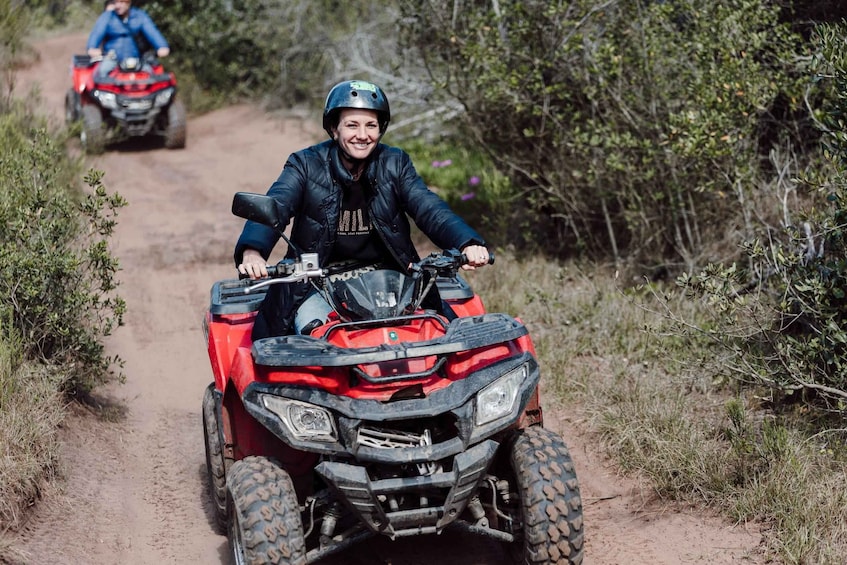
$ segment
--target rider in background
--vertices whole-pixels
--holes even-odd
[[[87,53],[92,57],[101,57],[107,54],[99,64],[98,75],[105,76],[122,60],[141,57],[136,37],[141,36],[148,42],[159,58],[166,57],[171,51],[165,38],[145,11],[131,6],[131,0],[113,0],[106,3],[104,12],[99,16],[89,36],[87,44]]]
[[[280,175],[267,192],[277,200],[283,226],[293,219],[290,239],[301,253],[318,252],[322,267],[345,270],[350,274],[365,269],[386,268],[408,273],[408,266],[419,259],[411,237],[409,218],[441,249],[461,249],[467,257],[469,269],[486,265],[490,255],[481,236],[452,211],[442,199],[428,188],[416,171],[408,154],[401,149],[380,143],[391,117],[387,98],[380,87],[365,81],[345,81],[332,88],[327,97],[323,115],[323,127],[331,139],[289,155]],[[326,320],[331,308],[322,295],[306,284],[284,284],[269,287],[253,327],[253,339],[290,333],[308,334],[311,329]],[[267,276],[266,261],[280,236],[270,227],[248,221],[236,245],[235,261],[241,273],[255,279]],[[441,308],[440,297],[430,297],[435,304],[424,302],[425,307]],[[287,257],[295,257],[297,251],[288,248]]]

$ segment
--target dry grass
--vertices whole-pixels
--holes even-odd
[[[732,389],[719,379],[722,352],[713,350],[710,342],[681,332],[667,314],[667,308],[689,320],[697,320],[700,306],[677,295],[673,285],[663,288],[624,287],[614,272],[571,264],[556,264],[537,258],[519,261],[508,253],[500,253],[496,267],[472,273],[471,284],[486,298],[487,308],[520,316],[531,330],[544,373],[562,402],[579,405],[604,440],[604,448],[625,471],[648,478],[659,496],[718,509],[733,521],[763,523],[770,555],[774,562],[797,564],[843,564],[847,550],[847,458],[841,431],[814,436],[805,420],[771,412],[748,389]]]
[[[56,383],[51,381],[47,367],[17,363],[13,345],[0,342],[0,532],[18,527],[23,517],[22,509],[26,508],[37,497],[44,482],[52,477],[58,454],[57,428],[64,415],[64,401],[57,391]]]

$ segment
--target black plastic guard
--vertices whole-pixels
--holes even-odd
[[[214,315],[240,314],[256,311],[264,299],[267,291],[266,287],[248,294],[244,291],[256,283],[249,279],[218,280],[212,287],[210,299],[210,313]]]
[[[500,313],[491,313],[478,316],[454,319],[447,328],[446,334],[437,339],[427,341],[392,344],[363,348],[344,348],[333,345],[321,339],[303,335],[279,336],[257,340],[253,345],[252,351],[254,362],[258,365],[277,367],[289,367],[312,366],[335,367],[350,366],[453,353],[486,347],[515,340],[529,333],[525,326],[510,316]]]
[[[403,536],[405,532],[419,533],[421,528],[434,527],[434,532],[440,532],[460,515],[477,489],[497,451],[499,444],[492,440],[487,440],[454,457],[452,470],[425,476],[371,480],[364,466],[338,462],[322,461],[315,469],[341,498],[372,531],[384,534],[390,537]],[[379,501],[379,495],[425,491],[434,488],[449,489],[443,505],[396,512],[386,512]]]

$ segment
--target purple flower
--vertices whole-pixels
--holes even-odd
[[[477,176],[472,176],[468,181],[469,186],[475,186],[479,185],[481,179]]]
[[[447,160],[441,161],[432,161],[431,166],[434,168],[438,168],[450,166],[452,164],[452,160],[448,159]]]
[[[441,165],[442,164],[438,161],[432,161],[431,166],[434,168],[439,168]]]
[[[463,201],[467,201],[472,199],[476,197],[474,192],[470,192],[465,194],[464,193],[461,197],[462,202]]]

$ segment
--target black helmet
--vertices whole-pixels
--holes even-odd
[[[332,138],[332,128],[337,125],[338,115],[341,109],[349,108],[373,110],[377,112],[381,135],[386,132],[390,119],[390,110],[388,101],[381,88],[367,81],[352,80],[339,83],[332,88],[327,97],[323,114],[323,127]]]

